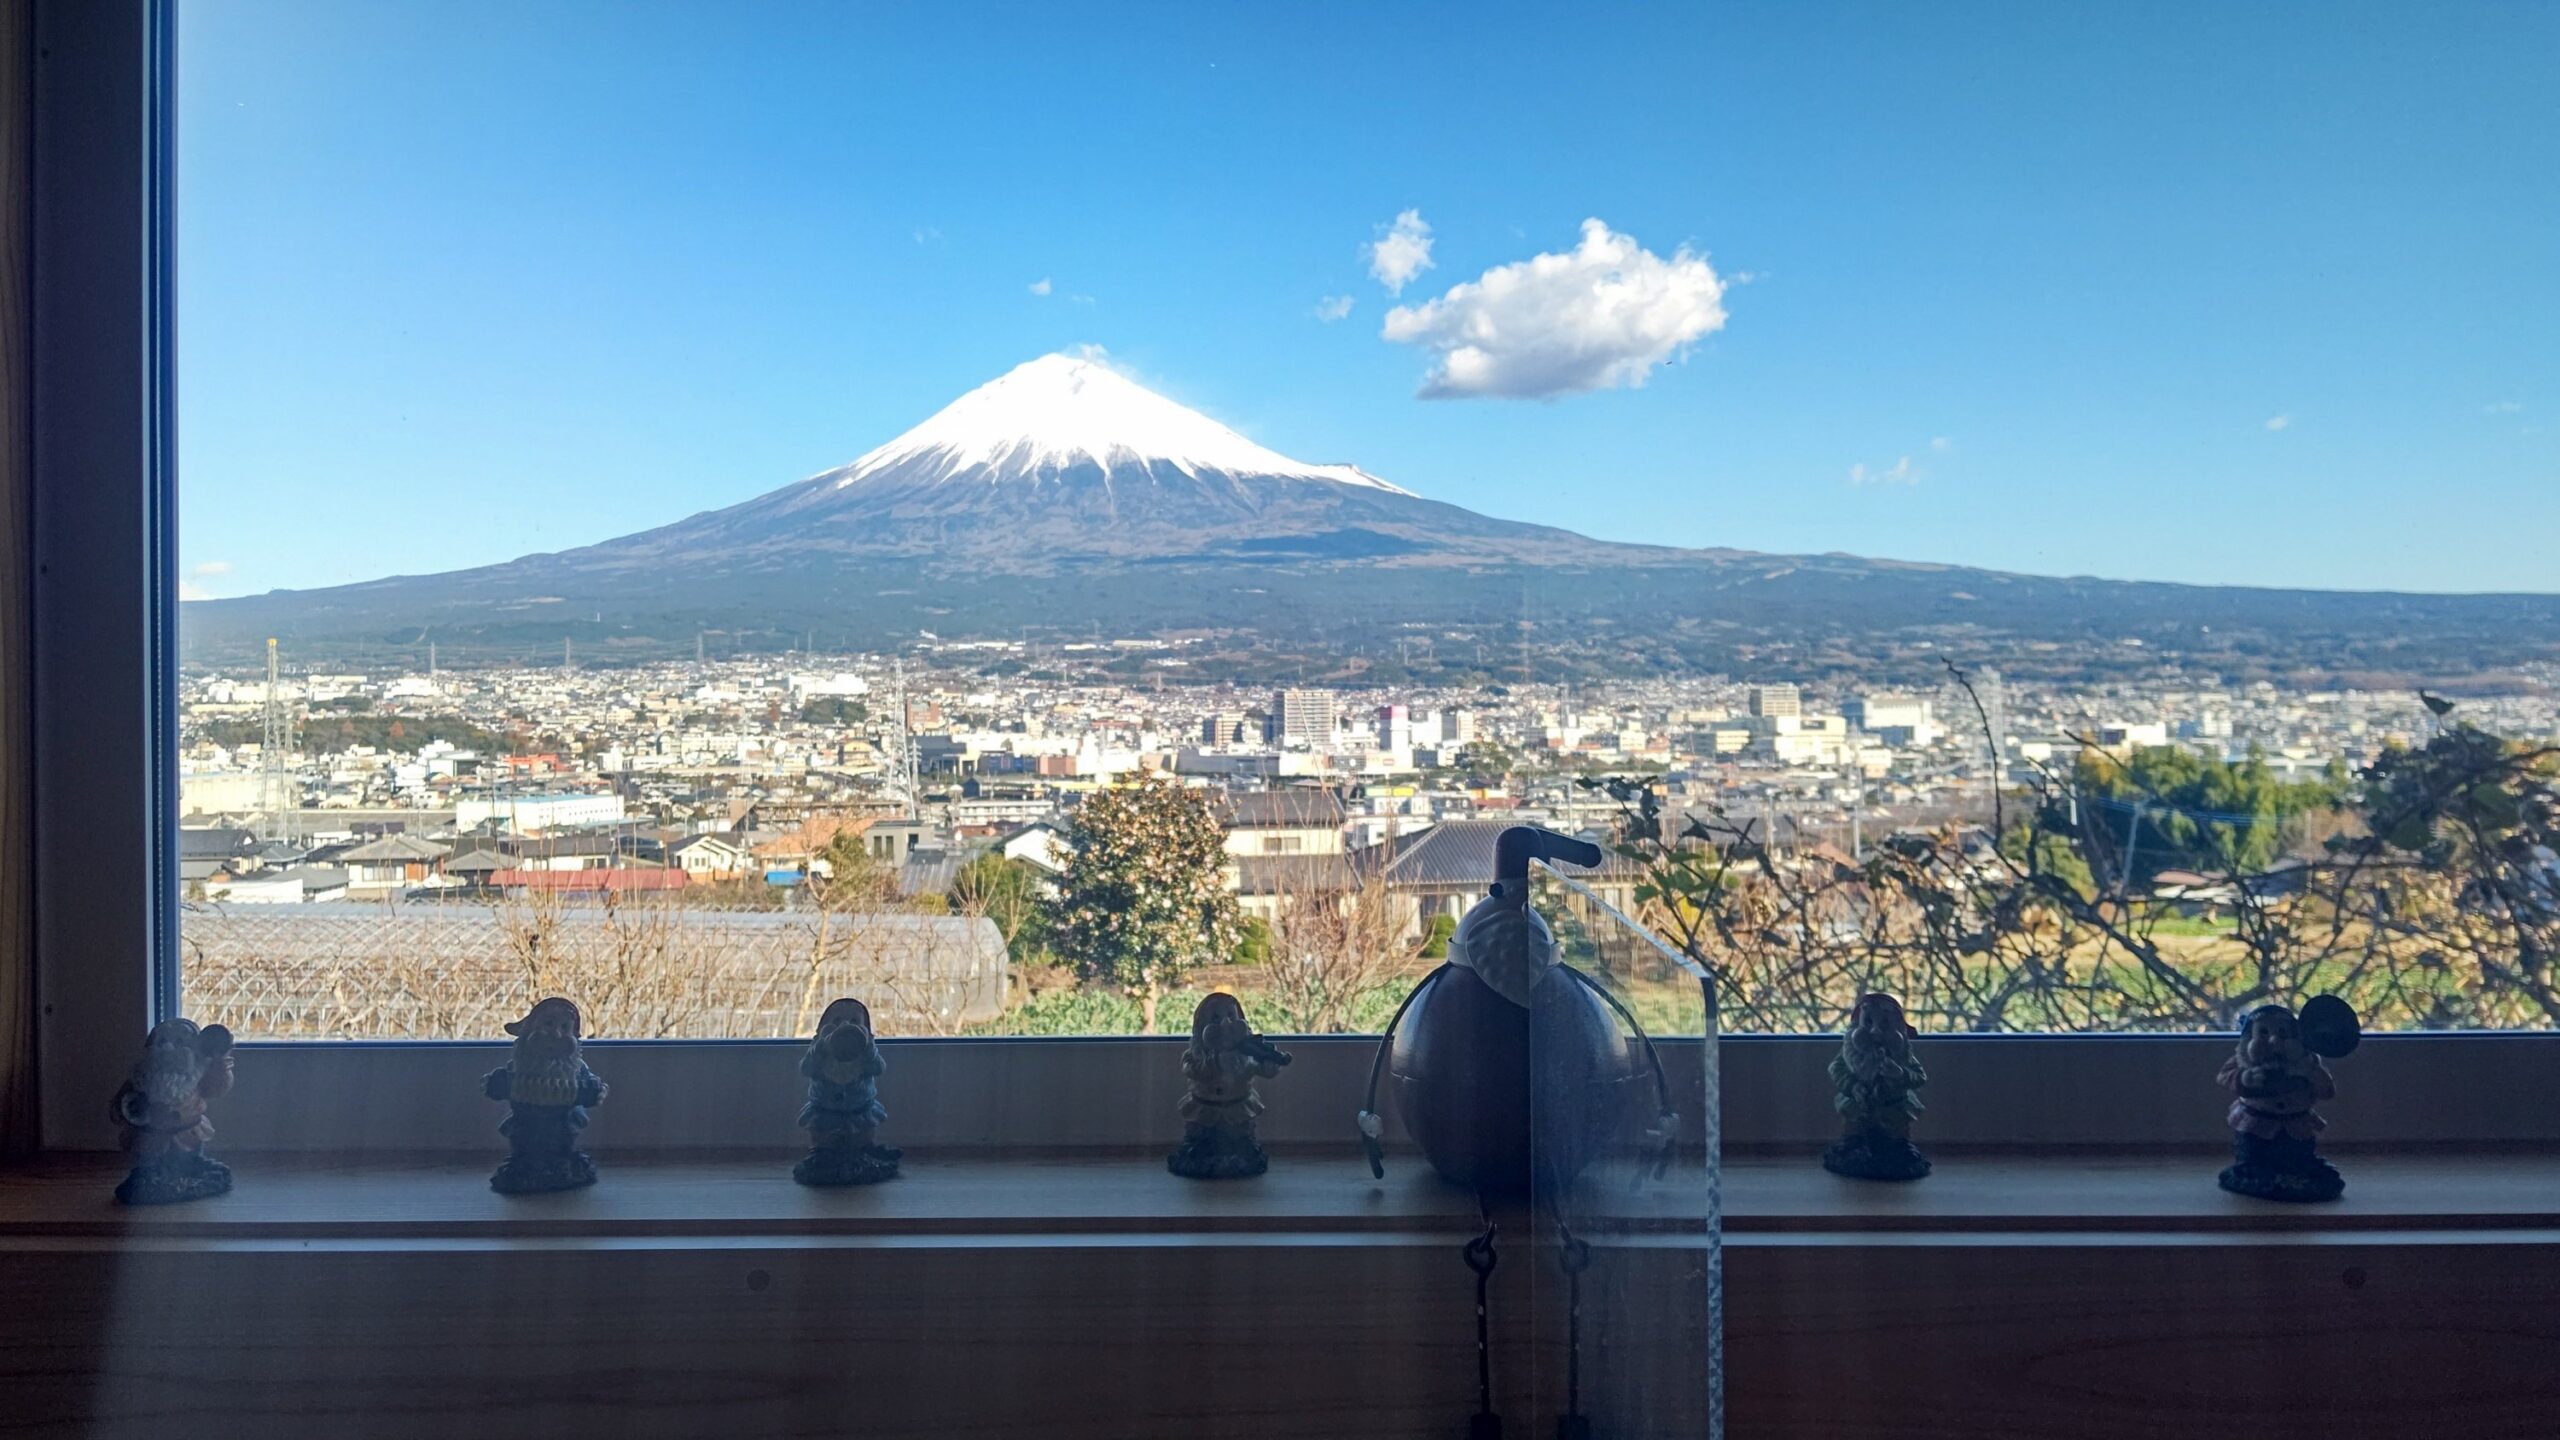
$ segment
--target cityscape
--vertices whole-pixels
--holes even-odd
[[[484,965],[511,964],[504,915],[533,913],[562,935],[640,910],[690,917],[697,963],[776,967],[800,964],[815,898],[855,844],[879,872],[869,908],[905,916],[895,947],[851,958],[922,996],[903,1019],[944,1033],[1003,1031],[1040,999],[1004,925],[955,889],[972,860],[999,856],[1045,891],[1072,851],[1078,809],[1099,790],[1149,779],[1190,787],[1211,799],[1227,833],[1223,882],[1243,915],[1266,926],[1309,893],[1338,905],[1375,876],[1394,909],[1389,946],[1413,970],[1436,917],[1453,917],[1491,881],[1490,832],[1524,822],[1608,840],[1621,830],[1620,805],[1592,777],[1651,777],[1674,813],[1716,812],[1759,824],[1786,864],[1855,860],[1894,836],[1990,822],[1994,789],[2075,770],[2084,757],[2177,747],[2223,762],[2255,757],[2280,781],[2311,781],[2423,742],[2443,724],[2415,692],[2291,691],[2166,679],[2058,689],[2016,683],[1987,668],[1929,688],[1883,689],[1724,677],[1429,690],[1187,683],[1183,643],[1133,638],[1030,648],[1016,641],[924,644],[901,656],[793,654],[609,668],[550,666],[345,673],[279,663],[269,675],[201,672],[182,678],[181,837],[191,976],[263,985],[277,1033],[338,1033],[282,972],[243,982],[232,972],[264,965],[332,976],[333,993],[388,966],[362,948],[481,949]],[[2511,738],[2560,739],[2560,675],[2540,674],[2534,691],[2461,700],[2463,720]],[[1622,911],[1639,910],[1631,877],[1616,863],[1591,878]],[[2149,879],[2164,892],[2197,880],[2169,869]]]

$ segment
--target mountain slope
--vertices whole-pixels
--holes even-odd
[[[249,653],[270,633],[306,654],[402,654],[434,638],[449,656],[554,654],[565,637],[595,657],[688,650],[701,630],[876,647],[929,631],[947,637],[1225,632],[1280,646],[1355,647],[1433,627],[1463,627],[1450,641],[1514,645],[1525,622],[1544,646],[1605,650],[1608,664],[1724,666],[1788,650],[1865,654],[2008,656],[2030,645],[2105,648],[2138,638],[2148,654],[2240,655],[2401,667],[2439,675],[2553,654],[2560,648],[2560,597],[2337,594],[2045,578],[1839,555],[1789,556],[1623,544],[1486,516],[1417,495],[1350,465],[1303,463],[1262,446],[1087,359],[1051,355],[1016,368],[850,463],[732,506],[587,547],[462,571],[186,605],[183,622],[190,658],[217,661]]]

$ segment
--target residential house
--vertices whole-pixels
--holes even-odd
[[[751,873],[755,870],[754,857],[744,845],[719,835],[702,834],[687,837],[668,847],[667,856],[678,868],[701,881],[722,880]]]
[[[1273,790],[1251,791],[1231,797],[1226,806],[1226,851],[1230,856],[1267,855],[1338,855],[1344,853],[1343,832],[1346,814],[1341,798],[1331,789],[1304,786]]]
[[[410,887],[435,883],[440,879],[439,864],[452,853],[449,846],[410,835],[392,834],[346,851],[338,858],[348,871],[348,890],[359,896],[404,890]]]

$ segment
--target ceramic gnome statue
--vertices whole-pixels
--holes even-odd
[[[499,1128],[510,1144],[510,1155],[491,1176],[490,1188],[508,1195],[573,1189],[594,1183],[598,1176],[591,1158],[576,1147],[588,1120],[588,1109],[604,1100],[607,1086],[584,1062],[580,1054],[581,1018],[576,1006],[564,997],[550,997],[537,1002],[523,1019],[503,1027],[515,1039],[509,1062],[484,1077],[486,1096],[510,1104],[510,1114]]]
[[[1268,1169],[1268,1158],[1258,1141],[1255,1118],[1264,1108],[1252,1081],[1276,1075],[1294,1058],[1253,1032],[1238,999],[1230,994],[1214,993],[1204,997],[1196,1009],[1182,1067],[1189,1089],[1179,1109],[1186,1123],[1183,1141],[1166,1161],[1170,1172],[1196,1179],[1242,1178],[1262,1174]]]
[[[862,1002],[849,997],[833,1001],[823,1014],[799,1069],[809,1085],[798,1122],[809,1131],[811,1149],[793,1170],[794,1179],[803,1185],[826,1186],[871,1184],[897,1177],[902,1151],[875,1143],[874,1135],[887,1116],[877,1097],[877,1080],[886,1067],[873,1035],[870,1013]]]
[[[1926,1072],[1912,1052],[1913,1032],[1896,997],[1870,992],[1856,1002],[1840,1053],[1830,1062],[1829,1073],[1835,1088],[1835,1107],[1843,1121],[1843,1135],[1823,1155],[1824,1168],[1841,1175],[1876,1180],[1914,1180],[1930,1174],[1931,1162],[1910,1140],[1911,1123],[1924,1108],[1917,1091],[1926,1084]]]
[[[177,1203],[224,1194],[232,1188],[231,1170],[204,1154],[204,1144],[214,1131],[206,1112],[209,1103],[230,1092],[234,1076],[233,1037],[220,1025],[200,1027],[183,1018],[163,1021],[149,1032],[145,1049],[114,1098],[113,1111],[122,1128],[122,1147],[133,1167],[114,1193],[120,1203],[142,1205]]]
[[[2236,1051],[2220,1068],[2217,1081],[2234,1095],[2226,1117],[2234,1138],[2234,1162],[2219,1174],[2220,1187],[2237,1194],[2282,1201],[2322,1201],[2337,1198],[2345,1189],[2342,1175],[2316,1153],[2316,1141],[2326,1123],[2312,1106],[2335,1095],[2335,1084],[2321,1058],[2348,1054],[2360,1042],[2360,1022],[2351,1007],[2335,996],[2320,996],[2306,1003],[2299,1014],[2280,1004],[2261,1005],[2245,1017]]]

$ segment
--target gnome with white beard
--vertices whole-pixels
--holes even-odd
[[[580,1058],[581,1017],[575,1005],[563,997],[539,1000],[525,1018],[504,1027],[515,1039],[510,1061],[484,1077],[485,1094],[510,1105],[510,1114],[499,1130],[510,1141],[510,1155],[491,1177],[491,1188],[507,1195],[571,1189],[593,1184],[598,1176],[590,1157],[576,1148],[578,1137],[588,1123],[588,1108],[603,1102],[607,1086]]]

